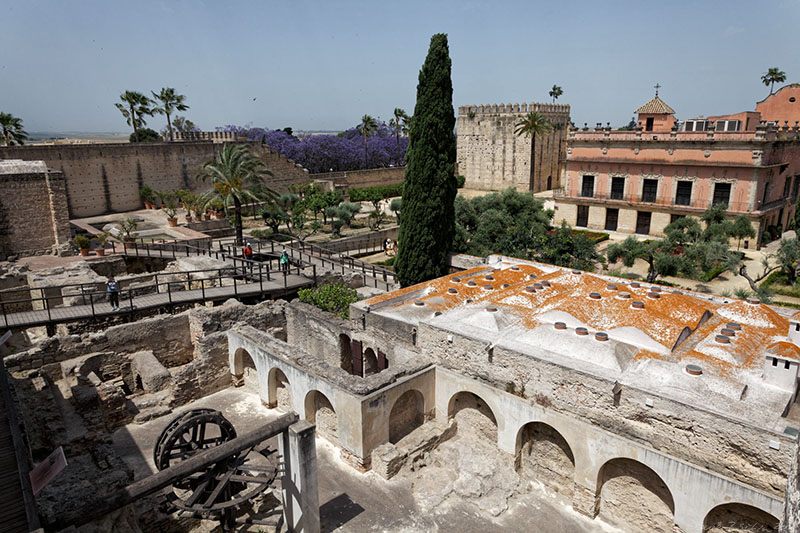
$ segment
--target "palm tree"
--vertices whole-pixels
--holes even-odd
[[[537,112],[529,112],[524,118],[515,124],[515,133],[519,136],[526,135],[530,137],[532,141],[531,156],[530,190],[534,190],[534,174],[535,148],[536,138],[553,131],[554,126],[548,118]]]
[[[174,111],[185,111],[190,108],[184,102],[185,96],[176,93],[174,88],[162,88],[160,93],[152,92],[154,98],[160,102],[161,106],[153,109],[153,113],[165,114],[168,122],[169,140],[173,141],[173,131],[170,116]]]
[[[123,103],[115,103],[115,105],[127,120],[127,124],[133,127],[134,132],[134,136],[138,142],[138,128],[146,124],[144,116],[153,114],[151,106],[153,102],[143,94],[135,91],[126,91],[119,96]]]
[[[560,86],[556,85],[553,85],[552,89],[550,90],[549,95],[553,99],[553,103],[563,94],[563,90]]]
[[[770,95],[773,94],[774,82],[782,83],[786,81],[786,76],[785,72],[776,67],[767,69],[769,70],[763,76],[762,74],[761,80],[765,86],[770,86]]]
[[[202,195],[200,201],[204,209],[218,197],[226,207],[232,203],[234,207],[237,242],[243,242],[242,216],[241,211],[243,200],[250,199],[256,201],[264,200],[273,201],[277,196],[276,192],[264,185],[264,177],[273,175],[266,167],[263,161],[252,152],[246,144],[224,144],[214,160],[207,161],[201,168],[198,178],[204,181],[210,181],[213,188]],[[250,190],[256,186],[261,193],[261,199]]]
[[[0,127],[2,130],[2,136],[0,139],[3,145],[11,146],[15,144],[22,145],[28,138],[27,132],[23,128],[22,119],[16,117],[9,113],[0,112]]]
[[[378,126],[376,119],[367,114],[362,117],[362,122],[358,126],[358,130],[361,135],[363,135],[364,139],[365,165],[364,164],[365,169],[368,168],[367,150],[367,138],[370,132],[376,130]]]
[[[408,131],[408,125],[410,118],[404,110],[400,108],[395,108],[393,112],[394,118],[390,123],[390,127],[394,128],[396,133],[396,141],[399,146],[399,137],[400,133],[406,134]]]

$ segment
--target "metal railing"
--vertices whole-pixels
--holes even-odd
[[[300,261],[313,264],[318,263],[324,269],[327,265],[333,272],[340,271],[344,275],[348,271],[356,273],[360,272],[364,277],[365,286],[369,284],[367,278],[372,278],[371,286],[389,291],[393,289],[397,281],[396,275],[393,271],[346,256],[337,253],[315,244],[294,241],[277,243],[271,240],[260,240],[247,238],[256,255],[268,253],[273,255],[278,254],[285,248],[292,262]],[[232,240],[227,242],[223,241],[219,242],[220,251],[225,253],[227,257],[234,257],[237,253],[241,254],[239,249],[241,245]]]
[[[217,299],[240,296],[241,285],[258,285],[257,294],[262,298],[265,293],[274,293],[275,285],[265,287],[265,283],[282,281],[284,295],[289,293],[288,275],[304,276],[303,270],[309,267],[313,268],[314,283],[316,283],[316,266],[300,262],[283,269],[272,267],[272,261],[262,262],[234,258],[234,266],[211,269],[202,269],[169,273],[153,273],[136,276],[117,281],[119,304],[128,306],[119,312],[134,313],[138,307],[134,304],[144,297],[155,295],[166,295],[166,299],[154,306],[173,306],[177,304],[212,301]],[[111,315],[99,306],[104,305],[110,294],[102,288],[103,282],[60,285],[56,286],[9,289],[0,292],[0,309],[5,327],[15,327],[9,316],[21,313],[8,310],[23,307],[33,310],[46,312],[46,319],[33,320],[35,324],[69,321],[69,316],[57,316],[58,312],[80,305],[89,310],[74,319]],[[208,293],[212,288],[233,288],[232,292],[217,295]],[[198,291],[190,298],[178,296],[187,291]],[[71,301],[74,305],[64,305],[65,300]],[[251,295],[256,291],[248,290],[246,294]]]

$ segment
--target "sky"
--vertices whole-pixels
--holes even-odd
[[[301,130],[342,130],[357,124],[364,113],[389,121],[396,106],[413,113],[418,75],[433,33],[448,33],[455,105],[551,101],[547,93],[555,83],[564,89],[558,103],[570,104],[574,123],[623,125],[631,119],[634,110],[654,96],[654,84],[661,84],[660,95],[682,118],[748,111],[769,92],[759,78],[770,67],[779,67],[791,82],[800,82],[800,46],[795,35],[800,23],[800,0],[588,1],[415,0],[397,1],[296,0],[286,1],[148,1],[84,0],[78,1],[0,0],[0,110],[22,118],[28,132],[126,132],[130,129],[114,104],[125,89],[148,93],[169,86],[186,95],[190,109],[183,114],[205,131],[229,124]],[[165,117],[148,118],[148,127],[163,128]]]

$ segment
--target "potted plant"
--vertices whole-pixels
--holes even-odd
[[[156,209],[160,209],[163,203],[164,193],[164,192],[156,190],[154,190],[153,193],[153,208]]]
[[[138,223],[135,219],[129,218],[118,223],[123,234],[123,240],[125,248],[129,248],[135,239],[133,232],[137,229]]]
[[[87,236],[83,235],[76,235],[73,240],[74,244],[79,251],[80,255],[87,256],[89,252],[91,241]]]
[[[143,202],[146,209],[153,209],[154,192],[153,189],[146,185],[140,188],[140,196]]]
[[[192,222],[192,211],[194,211],[198,200],[197,196],[187,191],[186,191],[183,197],[184,206],[186,210],[186,214],[185,216],[187,224]]]
[[[109,232],[106,232],[95,236],[94,238],[100,245],[100,247],[95,249],[97,255],[101,257],[104,256],[105,250],[105,245],[109,239],[111,235]]]
[[[170,199],[167,203],[167,205],[164,210],[165,214],[166,214],[168,223],[170,227],[177,227],[177,208],[174,200]]]

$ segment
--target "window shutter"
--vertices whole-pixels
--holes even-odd
[[[388,368],[388,361],[385,354],[378,348],[377,355],[377,368],[379,372],[387,368]]]

